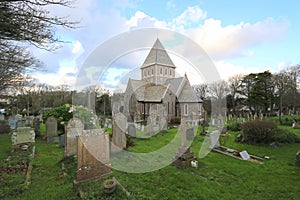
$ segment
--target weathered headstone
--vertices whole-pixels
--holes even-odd
[[[55,117],[52,116],[48,118],[46,122],[46,133],[47,143],[58,143],[59,141],[59,139],[57,129],[57,119],[56,121]]]
[[[133,137],[136,137],[136,126],[133,124],[129,124],[128,127],[128,134]]]
[[[0,120],[5,120],[5,118],[3,114],[0,114]]]
[[[113,126],[113,132],[112,143],[121,149],[126,148],[126,135],[125,135],[127,128],[127,120],[126,116],[121,113],[117,113],[114,117]]]
[[[77,138],[78,151],[77,152],[77,168],[75,184],[92,180],[101,179],[107,175],[111,174],[111,171],[109,159],[109,141],[108,134],[105,133],[103,129],[94,129],[92,130],[84,130]]]
[[[84,125],[80,119],[72,118],[74,119],[70,119],[68,123],[66,128],[65,139],[65,143],[64,156],[69,156],[78,154],[77,153],[77,139],[76,137],[82,134],[82,132],[84,129]]]
[[[29,127],[19,127],[16,132],[13,133],[11,138],[13,146],[14,145],[25,143],[34,143],[35,141],[35,134],[34,129],[33,129]]]
[[[194,138],[194,128],[188,128],[186,131],[186,136],[187,140],[193,140]]]
[[[219,141],[220,131],[218,130],[214,130],[216,131],[212,131],[210,134],[210,147],[208,148],[212,149],[216,147],[220,146]]]
[[[9,133],[10,131],[10,127],[7,120],[0,120],[0,134]]]

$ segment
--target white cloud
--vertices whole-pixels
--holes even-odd
[[[75,40],[72,44],[73,44],[72,53],[76,55],[77,54],[79,54],[83,52],[84,50],[81,43],[79,41]]]
[[[251,56],[254,52],[249,54],[249,52],[247,49],[253,46],[263,44],[267,42],[271,42],[279,39],[283,36],[287,29],[290,24],[286,21],[275,21],[274,19],[270,18],[257,22],[253,24],[242,22],[235,25],[231,25],[223,27],[220,20],[210,18],[210,19],[205,20],[204,24],[196,28],[192,28],[187,31],[190,36],[200,45],[207,51],[210,56],[216,59],[221,59],[237,57],[241,57],[247,55]]]
[[[180,15],[176,18],[172,20],[172,24],[176,26],[189,25],[189,24],[198,22],[201,20],[206,18],[207,14],[208,13],[204,11],[197,6],[193,7],[189,7]]]

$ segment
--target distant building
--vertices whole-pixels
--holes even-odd
[[[113,109],[114,111],[121,106],[124,114],[129,117],[129,121],[137,121],[146,120],[151,113],[156,113],[156,115],[162,115],[167,118],[168,122],[171,118],[178,117],[186,117],[187,121],[195,124],[199,122],[202,111],[202,101],[195,93],[186,75],[182,77],[175,77],[175,73],[176,67],[161,43],[158,38],[157,39],[141,67],[141,80],[129,79],[126,90],[124,94],[118,94],[118,96],[113,97]]]

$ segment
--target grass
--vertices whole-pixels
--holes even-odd
[[[129,173],[113,170],[113,175],[124,187],[130,194],[130,199],[247,199],[300,199],[300,167],[295,166],[294,162],[296,152],[300,150],[300,143],[288,144],[284,144],[276,148],[268,146],[258,145],[248,145],[235,142],[235,138],[238,132],[230,132],[230,136],[225,141],[225,146],[238,150],[246,150],[251,154],[262,157],[269,156],[271,160],[267,160],[262,164],[254,163],[233,158],[213,152],[209,153],[204,159],[198,159],[200,167],[196,168],[189,167],[182,169],[178,169],[174,166],[170,165],[159,170],[147,173]],[[17,196],[8,197],[5,199],[79,199],[73,184],[75,177],[76,161],[71,159],[65,159],[63,169],[60,161],[63,156],[63,149],[56,144],[46,144],[45,139],[41,138],[36,141],[36,146],[37,154],[33,161],[32,184],[29,189]],[[176,129],[172,129],[165,133],[159,133],[155,137],[140,139],[134,139],[135,146],[128,148],[128,151],[139,153],[142,152],[150,152],[162,147],[178,136]],[[99,181],[79,185],[85,192],[85,199],[128,199],[120,186],[117,186],[116,192],[111,195],[105,195],[102,190],[103,181]],[[10,145],[9,137],[6,135],[0,135],[1,153],[1,159],[6,157],[2,155],[9,151]],[[204,137],[197,134],[191,146],[191,151],[197,156],[202,144]],[[289,127],[283,127],[289,130],[300,136],[299,130],[294,130]]]

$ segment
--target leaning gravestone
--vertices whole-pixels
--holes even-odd
[[[82,134],[82,132],[84,129],[84,125],[81,120],[76,118],[72,118],[68,123],[66,127],[65,139],[65,143],[64,156],[69,156],[78,154],[77,153],[77,139],[76,137]]]
[[[33,129],[29,127],[19,127],[16,132],[13,133],[11,138],[13,146],[14,145],[25,143],[34,143],[35,141],[35,134],[34,129]]]
[[[113,133],[112,142],[113,144],[121,149],[126,148],[126,136],[127,124],[127,120],[126,116],[121,113],[117,113],[114,117],[113,122]]]
[[[58,143],[59,141],[59,139],[57,129],[57,119],[56,121],[55,117],[52,116],[48,118],[46,122],[46,136],[48,145],[50,143]]]
[[[103,129],[95,129],[91,130],[83,130],[82,134],[77,137],[77,166],[76,179],[74,182],[75,185],[81,182],[83,182],[100,179],[107,175],[111,174],[111,170],[109,160],[109,136],[105,133]]]
[[[210,147],[208,148],[212,149],[216,147],[220,146],[219,141],[220,131],[218,130],[214,130],[216,131],[212,131],[210,134]]]

